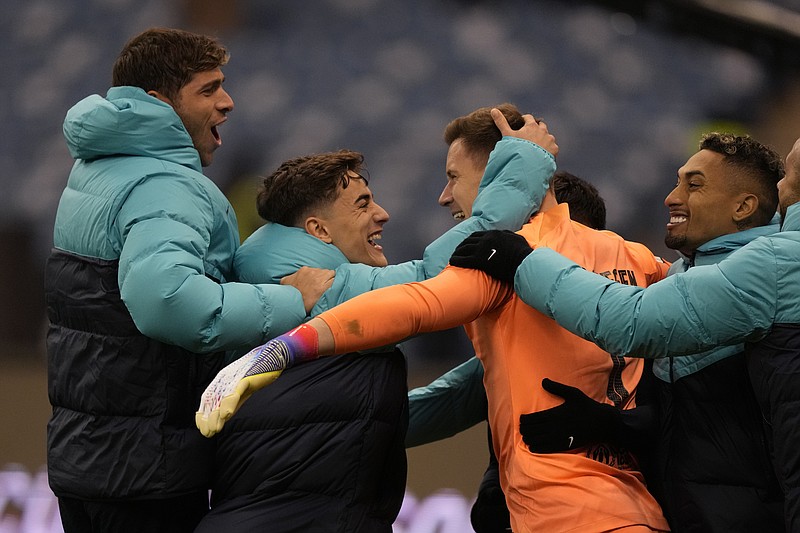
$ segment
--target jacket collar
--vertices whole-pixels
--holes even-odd
[[[788,207],[785,219],[782,222],[781,231],[793,231],[800,230],[800,201]]]
[[[779,223],[780,217],[776,214],[768,224],[729,234],[723,235],[706,242],[697,248],[696,255],[716,254],[724,252],[729,252],[738,249],[756,238],[775,233],[780,229]]]

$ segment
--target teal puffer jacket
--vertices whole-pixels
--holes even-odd
[[[300,292],[291,287],[270,285],[254,286],[231,282],[233,255],[240,243],[234,210],[216,185],[202,174],[199,157],[186,130],[171,107],[134,87],[111,88],[106,99],[96,95],[85,98],[68,112],[63,128],[70,152],[76,161],[58,207],[53,241],[55,248],[88,257],[119,260],[119,285],[123,299],[140,331],[146,336],[199,353],[256,345],[286,331],[305,316]]]
[[[256,345],[288,329],[306,315],[299,291],[290,287],[231,283],[233,255],[239,243],[234,210],[216,186],[201,173],[200,159],[184,126],[171,107],[133,87],[110,88],[106,98],[93,94],[69,110],[63,128],[70,152],[76,160],[55,216],[54,247],[44,275],[48,317],[48,391],[53,410],[48,426],[48,473],[51,486],[57,495],[84,499],[165,498],[208,489],[214,442],[202,437],[193,424],[200,393],[221,364],[218,351]]]

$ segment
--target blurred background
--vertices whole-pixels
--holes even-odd
[[[48,415],[44,345],[43,264],[51,245],[55,210],[71,164],[60,129],[66,110],[85,95],[107,92],[114,59],[128,38],[151,26],[170,26],[217,35],[233,55],[224,71],[236,108],[221,131],[224,145],[206,172],[227,194],[237,210],[243,239],[260,224],[253,205],[258,178],[289,157],[347,147],[365,153],[375,199],[392,214],[382,242],[391,263],[420,257],[425,246],[453,224],[449,212],[436,204],[445,181],[443,128],[450,120],[482,106],[508,102],[545,119],[560,144],[559,167],[595,183],[607,203],[609,228],[646,245],[670,261],[676,256],[662,244],[666,214],[662,201],[674,185],[677,168],[695,151],[701,133],[712,130],[748,133],[785,155],[800,134],[800,0],[431,0],[427,1],[351,0],[282,1],[264,0],[3,0],[0,120],[0,401],[6,416],[0,436],[0,531],[32,531],[52,513],[47,487],[37,475],[45,461],[45,427]],[[420,507],[428,499],[460,516],[475,493],[487,460],[485,425],[454,438],[409,451],[409,501]],[[472,354],[470,344],[457,329],[406,342],[411,386],[423,385]]]

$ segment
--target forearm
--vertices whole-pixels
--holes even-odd
[[[259,344],[270,338],[277,336],[302,323],[305,315],[301,294],[291,286],[263,285],[257,286],[235,283],[218,284],[201,275],[191,275],[173,292],[162,291],[148,276],[140,279],[129,278],[121,292],[138,328],[147,336],[200,353],[247,347]]]
[[[623,410],[619,419],[619,424],[612,436],[612,442],[618,445],[626,447],[634,452],[638,452],[651,449],[658,435],[659,420],[657,407],[653,405],[644,405],[628,410]]]
[[[333,285],[323,294],[311,312],[311,316],[315,316],[362,294],[381,288],[405,283],[426,280],[421,260],[414,260],[384,267],[372,267],[367,265],[347,263],[336,268]]]
[[[335,354],[347,353],[391,344],[418,334],[452,328],[472,321],[510,295],[508,289],[482,273],[461,269],[448,268],[435,278],[423,282],[396,286],[377,290],[353,299],[319,316],[330,329],[335,342]],[[320,343],[321,355],[326,355]]]

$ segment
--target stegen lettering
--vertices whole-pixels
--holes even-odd
[[[621,284],[639,286],[638,285],[634,271],[627,269],[612,269],[614,270],[601,272],[598,274]]]

